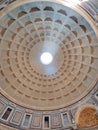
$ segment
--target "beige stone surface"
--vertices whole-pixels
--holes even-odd
[[[93,88],[98,79],[98,43],[96,33],[97,35],[97,29],[95,26],[91,27],[93,23],[89,16],[85,12],[83,16],[79,14],[80,12],[79,7],[75,8],[71,9],[66,3],[62,5],[55,3],[48,2],[44,2],[26,1],[22,3],[22,1],[16,1],[16,4],[14,3],[7,8],[6,7],[6,12],[0,12],[1,16],[0,23],[0,89],[3,94],[10,99],[15,102],[23,106],[30,108],[42,110],[50,110],[64,107],[74,103],[89,93]],[[50,52],[53,56],[53,62],[48,65],[43,65],[40,60],[40,55],[46,51]],[[79,10],[79,13],[74,11],[73,9],[77,11]],[[82,18],[86,16],[86,19]],[[66,4],[67,6],[63,6]]]

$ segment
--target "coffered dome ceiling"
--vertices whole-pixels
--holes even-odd
[[[97,81],[98,75],[98,41],[95,33],[93,29],[84,17],[74,10],[66,6],[56,3],[45,1],[41,2],[37,1],[23,4],[18,6],[13,9],[8,10],[6,14],[1,11],[0,26],[0,82],[1,92],[11,100],[20,105],[30,108],[41,110],[50,110],[59,108],[67,106],[72,104],[79,100],[88,94],[88,92],[92,90],[94,86]],[[49,52],[53,56],[53,60],[50,64],[46,65],[41,62],[40,57],[45,52]]]

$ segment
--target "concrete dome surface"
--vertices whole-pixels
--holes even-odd
[[[92,2],[91,0],[86,1],[82,1],[78,0],[78,3],[73,0],[60,1],[44,0],[45,1],[37,0],[18,0],[7,2],[1,1],[0,12],[0,86],[1,100],[2,96],[17,107],[17,105],[25,109],[32,111],[46,112],[54,111],[54,112],[58,110],[63,112],[63,109],[71,108],[74,104],[78,104],[87,97],[92,98],[92,96],[97,103],[98,100],[94,94],[97,95],[98,83],[97,85],[98,79],[98,28],[97,13],[94,12],[92,7],[92,12],[87,12],[91,10],[86,6],[92,4],[98,11],[98,4],[96,0]],[[92,122],[90,125],[86,124],[84,120],[85,116],[85,110],[82,117],[80,113],[79,122],[77,120],[77,124],[84,128],[88,128],[97,125],[98,122],[95,118],[95,124],[91,117]],[[47,127],[47,122],[49,122],[52,117],[47,116],[43,117]],[[91,109],[95,110],[91,115],[95,116],[97,112],[97,106]],[[67,117],[63,114],[61,119],[58,115],[57,121]],[[7,119],[5,114],[1,114],[1,119]],[[32,119],[30,116],[26,115],[24,120]],[[11,107],[8,107],[7,114],[11,112]],[[3,110],[3,103],[1,103],[2,112]],[[49,57],[45,57],[45,51],[48,56]],[[94,102],[90,104],[95,105]],[[21,124],[25,126],[25,123]],[[32,130],[34,128],[31,126]],[[93,16],[93,12],[95,13]],[[56,126],[53,128],[57,128]],[[40,118],[37,119],[40,120]]]

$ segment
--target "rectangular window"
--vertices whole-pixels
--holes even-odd
[[[63,114],[64,125],[68,126],[70,123],[70,121],[69,121],[67,113]]]
[[[98,93],[96,95],[98,98]]]
[[[30,115],[27,114],[25,117],[24,123],[23,124],[24,126],[28,126],[29,125]]]
[[[45,116],[44,119],[44,128],[49,128],[49,116]]]
[[[11,108],[7,108],[7,109],[2,117],[2,119],[7,120],[12,110]]]
[[[95,95],[95,97],[98,101],[98,91]]]

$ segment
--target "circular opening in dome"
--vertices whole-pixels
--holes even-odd
[[[47,52],[44,52],[44,54],[43,52],[40,58],[40,59],[42,63],[43,64],[47,65],[51,63],[53,59],[53,55],[52,57],[51,53]]]

